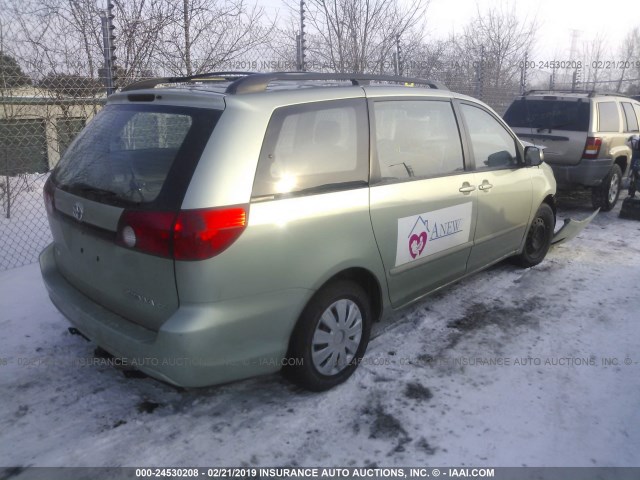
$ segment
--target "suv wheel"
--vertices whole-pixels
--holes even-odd
[[[325,287],[316,294],[305,308],[294,330],[290,341],[288,357],[283,373],[292,381],[309,390],[322,391],[329,389],[347,380],[357,367],[368,345],[372,318],[369,298],[360,286],[350,281],[340,280]]]
[[[613,209],[618,200],[620,193],[620,189],[622,174],[620,167],[615,163],[600,185],[593,188],[592,195],[592,203],[594,208],[601,208],[602,211],[609,211]]]
[[[525,244],[522,253],[514,259],[517,264],[525,268],[529,268],[538,264],[544,259],[550,247],[554,232],[555,220],[553,212],[549,204],[543,203],[539,208],[527,234]]]

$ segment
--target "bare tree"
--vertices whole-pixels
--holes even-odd
[[[192,75],[215,69],[232,60],[236,60],[246,53],[267,43],[270,35],[274,28],[274,22],[270,22],[265,18],[264,9],[249,5],[243,0],[228,0],[224,1],[206,0],[184,0],[180,3],[166,0],[168,6],[174,7],[169,15],[173,20],[162,29],[160,43],[156,52],[157,65],[161,63],[168,73]]]
[[[608,78],[602,78],[603,74],[610,73],[611,69],[605,69],[603,60],[607,58],[608,50],[605,37],[599,33],[589,41],[583,43],[583,56],[585,59],[584,85],[588,90],[590,83],[595,90],[599,81],[606,80]]]
[[[435,40],[425,41],[421,35],[416,37],[412,36],[406,36],[402,42],[404,70],[405,76],[421,77],[449,83],[454,79],[451,68],[454,58],[454,45],[448,40]]]
[[[537,24],[536,20],[520,19],[517,14],[515,6],[507,7],[501,5],[482,12],[478,5],[476,17],[464,28],[461,38],[453,39],[457,46],[458,53],[457,57],[466,64],[476,66],[480,64],[483,66],[483,80],[487,86],[491,86],[499,88],[514,84],[519,77],[521,65],[526,53],[531,52],[534,46]]]
[[[265,62],[267,67],[272,67],[273,70],[286,71],[293,71],[298,68],[297,47],[297,38],[300,23],[296,13],[292,13],[288,18],[283,18],[270,34],[269,43],[269,48],[273,60]]]
[[[176,9],[171,3],[164,0],[113,0],[115,7],[114,13],[115,17],[114,21],[116,28],[116,49],[118,72],[121,85],[142,77],[154,76],[154,70],[161,69],[155,64],[161,46],[163,30],[174,22],[173,15]]]
[[[333,71],[342,72],[377,72],[385,70],[385,63],[390,64],[390,60],[397,38],[405,35],[413,30],[421,31],[418,26],[425,15],[428,4],[428,0],[413,0],[403,6],[396,0],[309,0],[307,17],[309,28],[308,49],[312,63],[318,63]]]
[[[623,89],[623,83],[625,79],[625,75],[628,70],[638,73],[640,72],[640,68],[635,68],[635,61],[640,60],[640,27],[635,27],[625,36],[619,48],[620,68],[616,91],[620,93]]]

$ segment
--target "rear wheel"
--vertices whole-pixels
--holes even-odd
[[[325,287],[315,295],[304,310],[295,328],[290,341],[288,360],[283,370],[286,377],[308,390],[321,391],[329,389],[345,381],[356,369],[366,349],[369,340],[372,316],[369,298],[363,289],[357,284],[350,281],[340,280]]]
[[[599,208],[603,211],[609,211],[613,209],[619,198],[622,175],[622,171],[618,165],[614,164],[609,172],[600,185],[592,189],[592,203],[594,208]]]
[[[540,263],[546,255],[550,247],[554,232],[555,222],[555,218],[551,207],[544,202],[539,208],[528,232],[523,250],[520,255],[516,256],[514,259],[517,264],[526,268],[534,266]]]

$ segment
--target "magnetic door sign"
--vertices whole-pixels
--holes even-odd
[[[463,204],[417,215],[398,219],[397,244],[397,249],[395,266],[399,266],[468,242],[470,238],[470,230],[472,211],[472,201]]]

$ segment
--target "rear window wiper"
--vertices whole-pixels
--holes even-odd
[[[574,122],[565,122],[565,123],[553,125],[549,127],[540,127],[537,129],[538,133],[539,133],[544,130],[549,130],[549,133],[550,131],[558,129],[571,125]]]
[[[60,188],[65,191],[72,193],[88,194],[91,196],[101,198],[108,198],[119,197],[118,193],[111,190],[106,189],[98,187],[82,182],[77,182],[67,185],[61,185]]]

